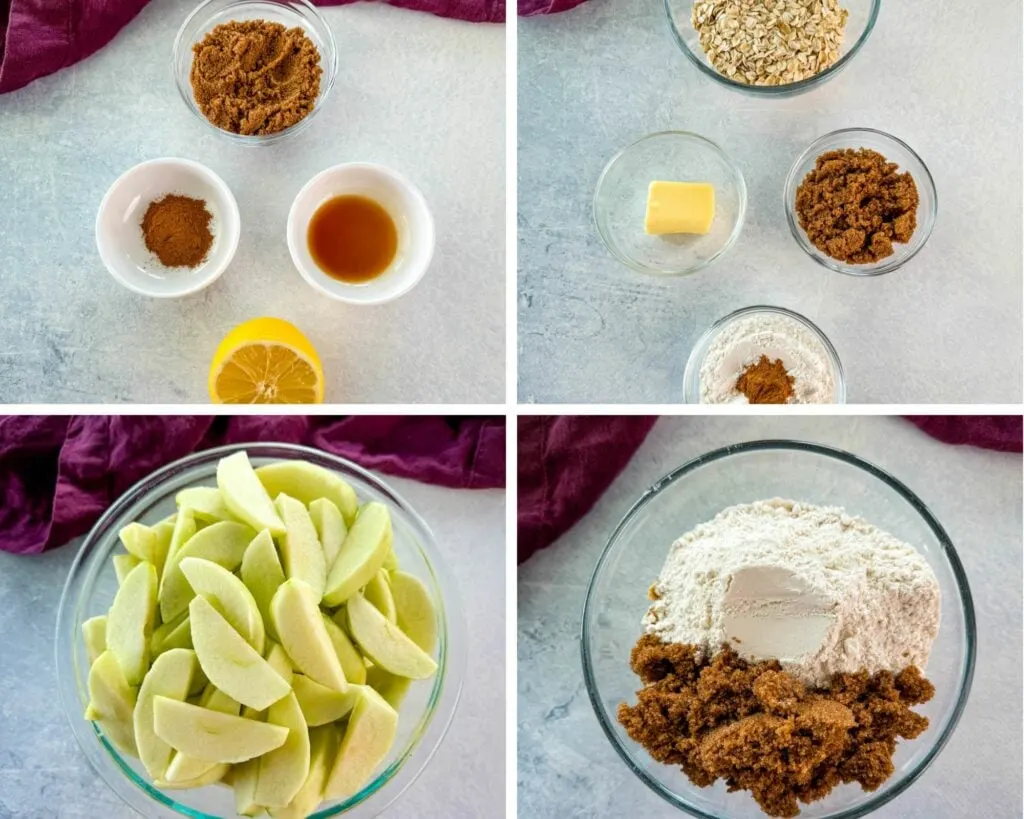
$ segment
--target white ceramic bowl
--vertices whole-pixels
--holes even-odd
[[[296,197],[289,214],[287,230],[287,240],[293,262],[305,280],[312,286],[331,298],[354,304],[379,304],[393,300],[405,294],[419,282],[431,263],[435,244],[434,219],[421,192],[403,176],[385,167],[372,164],[353,163],[338,165],[324,170],[307,183]],[[317,209],[326,201],[340,195],[361,195],[375,200],[386,209],[398,228],[398,248],[394,260],[387,270],[370,281],[359,283],[347,283],[331,277],[318,266],[310,254],[307,236],[309,223]]]
[[[216,280],[230,264],[238,244],[240,232],[240,217],[236,200],[225,182],[210,169],[194,161],[177,158],[161,158],[147,161],[133,167],[116,180],[102,200],[96,221],[96,238],[98,250],[107,269],[118,282],[136,293],[159,298],[175,298],[198,292]],[[150,203],[169,194],[178,194],[204,200],[212,216],[211,225],[214,241],[206,260],[195,268],[167,268],[146,248],[141,227],[142,219]]]

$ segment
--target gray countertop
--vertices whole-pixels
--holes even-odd
[[[504,806],[505,774],[505,493],[501,491],[458,491],[381,476],[419,510],[434,533],[459,586],[469,627],[468,666],[461,702],[450,729],[436,755],[405,795],[381,816],[437,818],[499,815]],[[53,632],[61,591],[77,549],[75,543],[37,556],[15,556],[0,552],[0,819],[93,819],[98,816],[129,819],[137,814],[118,800],[86,762],[65,719],[58,700],[54,666]]]
[[[715,320],[739,308],[759,304],[783,306],[808,316],[832,340],[846,369],[850,403],[1019,403],[1022,398],[1021,308],[1022,138],[1021,14],[1019,4],[1006,0],[973,4],[961,15],[927,0],[884,3],[874,33],[846,70],[817,90],[786,100],[759,100],[722,88],[692,66],[673,42],[660,0],[592,0],[571,12],[519,23],[519,280],[519,398],[525,402],[665,403],[681,401],[683,370],[693,342]],[[910,144],[928,164],[937,184],[940,214],[929,244],[904,269],[863,281],[831,273],[808,258],[790,235],[782,205],[783,184],[793,162],[817,136],[856,125],[886,130]],[[737,245],[714,265],[692,277],[665,279],[634,273],[611,258],[593,228],[591,201],[600,170],[617,151],[644,134],[667,129],[695,131],[718,143],[742,168],[750,194],[746,225]]]
[[[599,727],[583,683],[578,640],[584,597],[594,566],[613,528],[636,499],[655,481],[690,458],[726,445],[764,437],[798,438],[840,447],[872,461],[906,483],[930,508],[954,542],[971,584],[977,614],[978,654],[972,690],[963,716],[947,747],[911,789],[871,816],[880,819],[961,819],[968,816],[1013,817],[1022,815],[1021,669],[1022,457],[939,443],[898,418],[663,418],[622,473],[587,516],[557,542],[519,567],[518,579],[518,802],[520,815],[537,819],[604,816],[681,816],[641,783],[619,758]]]
[[[152,2],[114,41],[90,59],[0,99],[0,351],[0,400],[9,403],[207,403],[206,374],[217,343],[232,327],[255,316],[275,315],[292,321],[307,334],[322,356],[327,382],[326,400],[335,403],[499,403],[505,397],[505,42],[503,26],[468,24],[377,4],[324,9],[338,45],[339,76],[324,109],[306,132],[273,147],[246,149],[226,141],[195,118],[178,96],[170,65],[174,34],[197,0]],[[294,197],[310,178],[330,165],[352,161],[379,162],[400,171],[421,188],[437,220],[437,251],[430,271],[413,291],[392,304],[369,308],[335,303],[307,285],[292,264],[285,240],[286,217]],[[106,271],[95,248],[94,223],[102,195],[121,173],[142,160],[178,155],[210,165],[231,187],[241,208],[241,241],[233,263],[220,280],[198,295],[171,301],[149,299],[126,291]]]

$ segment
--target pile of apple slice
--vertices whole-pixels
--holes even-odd
[[[192,487],[177,494],[177,514],[153,526],[131,523],[119,535],[127,551],[112,558],[120,585],[108,614],[83,622],[83,635],[90,661],[88,719],[96,721],[119,750],[137,756],[160,788],[198,788],[220,781],[234,788],[237,813],[248,816],[306,817],[324,800],[344,799],[359,791],[386,758],[397,734],[398,708],[410,682],[435,674],[436,619],[430,594],[419,579],[400,570],[393,549],[389,508],[374,501],[360,507],[354,490],[334,473],[303,461],[280,461],[254,469],[243,451],[219,461],[216,487]]]

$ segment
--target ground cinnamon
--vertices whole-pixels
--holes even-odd
[[[290,127],[309,115],[314,108],[320,92],[320,54],[303,29],[298,27],[287,29],[282,24],[261,20],[227,22],[217,26],[193,47],[194,55],[190,78],[195,99],[205,117],[217,127],[234,133],[248,135],[269,135]]]
[[[928,720],[910,708],[933,697],[935,688],[913,665],[894,675],[888,672],[834,675],[827,689],[810,689],[782,670],[778,661],[748,662],[727,645],[711,660],[697,646],[663,643],[653,635],[644,635],[631,652],[631,667],[644,683],[635,705],[619,704],[618,719],[632,739],[643,745],[656,761],[679,766],[697,787],[706,787],[723,778],[731,790],[748,790],[768,816],[791,817],[799,815],[799,802],[809,803],[826,797],[838,784],[858,782],[865,791],[877,790],[894,772],[892,758],[899,738],[914,739],[928,727]]]
[[[172,194],[150,204],[142,220],[142,231],[146,247],[167,267],[182,267],[195,268],[205,260],[213,243],[213,235],[210,229],[211,215],[204,201],[184,196]]]
[[[913,178],[908,172],[899,173],[897,164],[889,162],[882,154],[870,149],[844,149],[825,153],[817,158],[814,169],[807,175],[797,190],[795,208],[801,226],[814,246],[836,260],[852,264],[868,264],[878,262],[894,253],[893,242],[908,243],[915,232],[919,194]]]
[[[758,361],[747,366],[740,375],[736,386],[738,390],[746,396],[750,404],[786,404],[793,393],[794,378],[789,375],[782,361],[777,359],[773,362],[766,355],[761,355]]]

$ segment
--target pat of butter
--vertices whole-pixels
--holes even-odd
[[[653,181],[649,188],[644,232],[651,235],[672,234],[706,234],[710,231],[715,211],[715,194],[713,185],[706,183]]]

